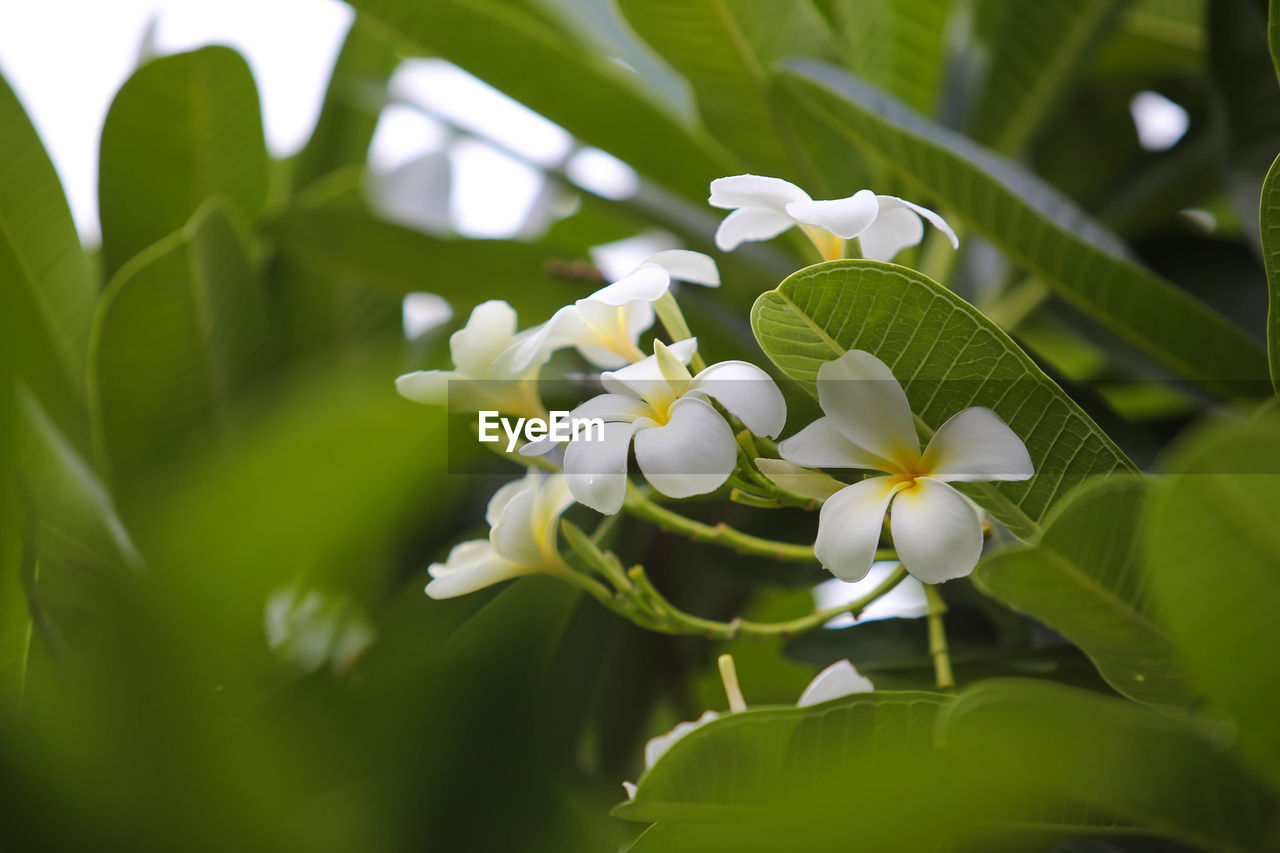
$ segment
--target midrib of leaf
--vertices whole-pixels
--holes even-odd
[[[1273,389],[1280,395],[1280,156],[1276,157],[1264,180],[1259,209],[1260,237],[1269,292],[1267,334],[1268,357]]]
[[[1095,576],[1089,573],[1072,559],[1055,548],[1041,541],[1037,546],[1063,574],[1068,575],[1089,591],[1095,594],[1101,603],[1129,621],[1136,624],[1153,637],[1166,644],[1172,645],[1171,640],[1142,612],[1105,587]]]
[[[57,350],[63,368],[73,381],[80,375],[79,360],[76,355],[73,344],[64,335],[53,312],[53,308],[46,298],[43,290],[38,286],[36,276],[15,238],[13,230],[4,214],[4,210],[0,206],[0,236],[10,248],[12,256],[18,264],[21,274],[21,279],[44,323]]]

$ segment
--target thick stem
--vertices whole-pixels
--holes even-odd
[[[943,615],[947,612],[947,608],[935,586],[930,584],[924,585],[928,606],[928,614],[929,648],[934,664],[936,685],[939,690],[949,690],[955,686],[943,620]]]

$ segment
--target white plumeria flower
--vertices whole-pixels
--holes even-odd
[[[567,570],[558,550],[557,526],[560,516],[574,502],[563,474],[544,475],[536,469],[530,469],[526,476],[502,487],[492,497],[487,508],[486,519],[491,528],[489,539],[463,542],[452,549],[446,562],[433,564],[428,568],[432,579],[425,588],[427,595],[435,599],[457,597],[514,577],[535,573],[559,573]]]
[[[731,426],[706,398],[714,399],[755,434],[776,437],[784,427],[786,411],[783,395],[767,372],[742,360],[715,363],[693,376],[685,366],[696,350],[696,339],[692,338],[667,346],[655,340],[654,355],[616,371],[606,371],[600,376],[607,393],[591,398],[572,412],[570,418],[598,418],[604,421],[603,439],[574,439],[565,447],[564,470],[575,500],[606,515],[617,513],[623,505],[627,480],[627,460],[633,439],[637,464],[648,481],[661,493],[677,499],[711,492],[723,485],[736,466],[738,446]],[[527,445],[519,451],[527,455],[543,454],[557,445],[545,440]]]
[[[901,249],[919,244],[924,234],[923,218],[947,236],[954,248],[958,248],[958,238],[947,222],[934,211],[893,196],[876,194],[866,188],[845,199],[814,200],[801,188],[783,179],[746,174],[712,180],[709,204],[732,211],[721,223],[715,236],[717,247],[729,252],[745,241],[768,240],[797,225],[813,242],[825,260],[843,258],[846,240],[859,239],[862,256],[870,260],[890,261]]]
[[[437,370],[415,371],[401,375],[396,381],[397,391],[408,400],[429,405],[443,405],[448,402],[449,381],[468,380],[455,386],[460,398],[454,401],[458,409],[494,408],[501,411],[530,416],[545,415],[535,384],[536,373],[548,357],[533,358],[517,367],[510,353],[530,332],[517,333],[517,313],[504,300],[490,300],[476,306],[464,327],[450,335],[450,349],[455,369],[451,371]]]
[[[797,703],[797,707],[808,707],[858,693],[874,691],[874,685],[869,679],[859,673],[848,659],[837,662],[822,670],[806,687]],[[648,740],[645,749],[645,772],[651,768],[679,741],[695,730],[719,718],[719,713],[708,710],[695,721],[680,722],[671,731]],[[633,783],[625,780],[622,784],[629,799],[633,799],[638,787]],[[745,705],[731,709],[731,713],[746,709]]]
[[[903,566],[919,580],[933,584],[970,574],[980,556],[983,540],[978,509],[947,482],[1009,481],[1030,479],[1035,470],[1023,441],[991,409],[976,407],[958,412],[939,428],[922,454],[907,396],[887,366],[872,354],[857,349],[819,367],[817,385],[823,416],[778,446],[782,457],[806,467],[870,469],[887,473],[850,485],[828,498],[821,509],[815,552],[824,567],[841,579],[852,582],[864,577],[871,566],[886,511],[890,511],[890,526],[895,547]]]
[[[717,288],[721,282],[714,260],[704,254],[685,250],[669,250],[652,255],[621,279],[562,309],[513,349],[513,364],[519,369],[544,359],[555,350],[572,346],[589,362],[601,368],[614,369],[645,358],[645,354],[638,346],[639,335],[654,324],[655,314],[653,303],[667,293],[674,279]]]

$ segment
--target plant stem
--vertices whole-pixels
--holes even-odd
[[[955,686],[943,620],[943,615],[948,611],[945,603],[933,584],[924,584],[928,608],[929,649],[934,663],[936,685],[939,690],[949,690]]]
[[[665,530],[686,536],[695,541],[704,541],[730,548],[739,553],[765,556],[781,561],[812,562],[817,560],[811,545],[780,542],[747,534],[721,523],[710,525],[687,518],[653,502],[629,484],[624,508],[634,516],[650,521]],[[876,560],[896,559],[896,552],[892,549],[878,549],[875,556]]]
[[[693,337],[681,310],[672,293],[668,289],[654,304],[655,311],[662,323],[673,343]],[[699,352],[695,351],[690,362],[694,374],[705,369],[706,365]]]

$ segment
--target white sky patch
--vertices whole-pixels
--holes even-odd
[[[375,171],[388,172],[419,158],[425,154],[441,150],[447,143],[450,133],[444,124],[415,108],[401,104],[392,104],[384,108],[378,119],[370,146],[369,163]]]
[[[913,577],[907,577],[891,591],[867,607],[857,620],[850,614],[843,614],[828,621],[824,627],[831,629],[845,628],[860,622],[891,618],[917,618],[927,614],[928,608],[923,585]],[[856,583],[848,583],[837,578],[826,581],[813,588],[815,606],[820,610],[844,605],[869,593],[889,576],[898,566],[897,561],[880,561],[873,564],[866,577]]]
[[[606,280],[616,281],[632,271],[651,255],[666,250],[680,248],[679,242],[671,235],[664,232],[647,232],[622,240],[590,248],[591,262],[599,269]]]
[[[545,184],[545,178],[540,171],[510,157],[487,144],[473,139],[461,139],[450,148],[453,179],[450,204],[454,226],[460,235],[473,238],[511,238],[520,232]]]
[[[437,294],[425,292],[414,292],[406,295],[403,301],[403,324],[406,337],[410,340],[414,340],[447,323],[453,317],[453,309],[446,299]]]
[[[574,154],[566,166],[566,174],[573,183],[582,188],[609,199],[622,200],[633,196],[639,188],[639,180],[635,171],[624,162],[601,150],[594,148],[583,148]]]
[[[1189,127],[1189,115],[1184,108],[1162,95],[1152,91],[1142,91],[1135,95],[1130,101],[1130,111],[1134,121],[1141,147],[1149,151],[1162,151],[1173,147],[1185,134]]]

